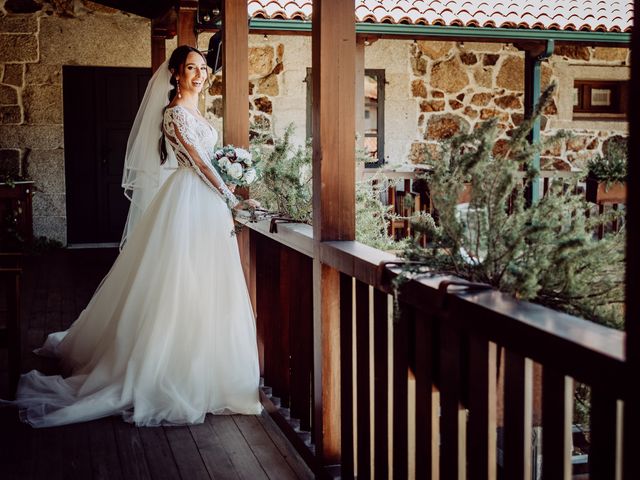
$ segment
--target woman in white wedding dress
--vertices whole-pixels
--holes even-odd
[[[67,331],[50,335],[39,353],[57,356],[71,373],[69,377],[45,376],[34,370],[22,376],[14,403],[20,408],[21,419],[35,427],[62,425],[118,414],[140,426],[201,423],[207,413],[260,414],[258,360],[255,322],[241,266],[230,208],[242,207],[209,163],[218,135],[200,114],[196,105],[208,72],[203,54],[187,46],[177,48],[151,79],[129,140],[123,181],[132,203],[120,255],[83,312]],[[159,158],[168,155],[178,166],[162,184]],[[158,141],[162,136],[171,146],[158,156]]]

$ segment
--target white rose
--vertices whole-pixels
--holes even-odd
[[[231,163],[227,157],[223,157],[218,160],[218,164],[223,171],[227,171]]]
[[[251,184],[252,183],[256,180],[257,176],[255,169],[250,169],[246,171],[245,176],[245,180],[247,184]]]
[[[250,152],[245,149],[241,148],[236,148],[236,155],[238,159],[245,160],[250,160],[251,156]]]
[[[232,163],[227,167],[227,171],[230,176],[235,179],[240,179],[242,176],[243,171],[242,166],[238,163]]]

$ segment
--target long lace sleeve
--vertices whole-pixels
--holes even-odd
[[[239,202],[235,195],[229,189],[216,169],[209,164],[209,157],[196,132],[196,119],[191,117],[192,115],[180,107],[175,107],[165,116],[164,127],[167,138],[174,148],[178,161],[193,168],[198,175],[208,186],[221,195],[231,208],[235,207]]]

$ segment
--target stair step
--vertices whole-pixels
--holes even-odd
[[[290,418],[290,410],[289,408],[281,407],[278,410],[278,411],[283,418],[287,420],[291,419]]]
[[[307,431],[298,431],[296,432],[298,436],[303,442],[303,443],[309,447],[312,445],[311,442],[312,438],[311,437],[311,432]]]
[[[272,387],[267,386],[263,386],[262,389],[263,393],[268,397],[271,397],[272,395]]]
[[[272,395],[271,394],[270,399],[274,406],[278,408],[279,410],[281,403],[281,399],[278,397]]]
[[[300,425],[301,423],[299,419],[293,418],[290,417],[288,420],[289,425],[293,428],[294,431],[298,432],[300,429]]]

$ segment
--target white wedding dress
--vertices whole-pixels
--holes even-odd
[[[203,160],[212,157],[218,135],[209,124],[179,105],[165,111],[164,128],[179,165],[162,186],[138,222],[117,259],[83,312],[67,331],[51,334],[38,353],[58,356],[72,373],[69,377],[43,375],[35,370],[22,376],[15,399],[22,419],[37,428],[86,421],[120,413],[126,420],[142,426],[201,423],[208,412],[223,413],[260,414],[259,371],[255,322],[241,266],[232,217],[227,203],[235,200],[227,190],[225,198],[196,167],[183,142],[194,148]]]

